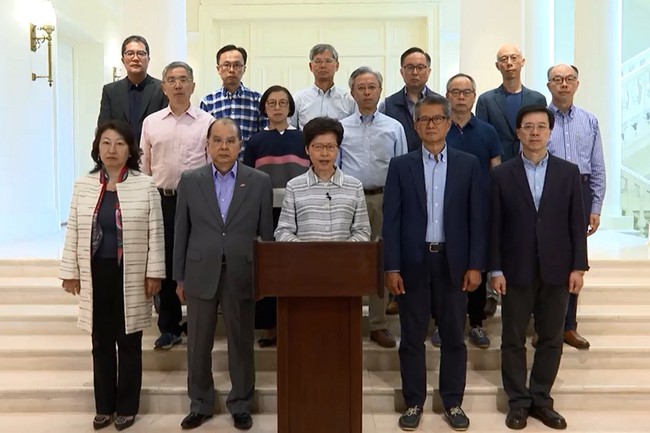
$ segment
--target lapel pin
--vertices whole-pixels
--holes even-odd
[[[246,185],[247,184],[244,183],[240,184],[240,187],[245,187]]]

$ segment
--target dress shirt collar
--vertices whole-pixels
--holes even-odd
[[[419,99],[422,99],[428,95],[430,91],[430,89],[425,85],[421,92],[420,91]],[[406,99],[408,102],[408,91],[406,86],[403,87],[403,92]]]
[[[244,87],[243,83],[240,83],[239,87],[232,93],[225,88],[225,86],[222,86],[221,90],[222,94],[226,96],[227,97],[232,98],[236,96],[240,96],[242,95],[244,91]]]
[[[215,163],[211,163],[212,170],[213,174],[213,179],[223,178],[221,179],[223,179],[229,176],[236,179],[238,170],[238,163],[236,160],[235,163],[229,172],[228,172],[224,175],[221,174],[217,169],[214,164]]]
[[[476,117],[472,112],[470,119],[467,124],[463,127],[462,127],[454,121],[452,119],[452,124],[458,128],[458,129],[462,130],[468,127],[468,126],[475,127],[477,122]]]
[[[521,152],[521,157],[523,161],[524,166],[530,168],[534,169],[537,167],[544,167],[547,165],[549,157],[549,152],[547,152],[544,158],[537,164],[536,164],[525,157],[523,152]]]
[[[377,109],[371,114],[367,116],[362,115],[357,107],[356,109],[355,107],[355,114],[354,118],[357,122],[357,124],[361,124],[368,123],[372,124],[377,117],[378,117],[378,113],[379,113]]]
[[[174,114],[172,110],[170,105],[169,105],[164,109],[165,111],[163,117],[164,118],[165,118],[171,115],[171,116],[178,117],[182,117],[187,114],[188,115],[194,119],[198,119],[197,109],[191,105],[188,108],[185,112],[179,115]]]
[[[316,94],[317,95],[323,95],[330,96],[334,93],[338,93],[338,89],[334,83],[328,90],[324,91],[321,89],[314,83],[315,84],[312,84],[311,88]]]
[[[431,162],[435,161],[434,155],[423,145],[422,146],[422,151],[423,161],[426,165],[428,163],[426,162]],[[445,145],[442,150],[438,155],[439,159],[439,162],[446,163],[447,159],[447,146],[445,142]]]
[[[126,77],[129,89],[130,90],[135,89],[133,90],[138,90],[142,89],[147,85],[149,80],[150,80],[150,76],[147,74],[143,80],[138,84],[135,84],[130,81],[128,77]]]
[[[273,129],[276,131],[280,134],[282,135],[285,131],[289,130],[293,130],[297,129],[293,126],[289,124],[287,128],[286,129],[281,131],[277,129]],[[269,126],[265,126],[264,129],[266,131],[271,131],[271,129],[269,129]]]
[[[564,113],[551,102],[548,107],[555,115],[558,115],[565,116],[565,113]],[[573,103],[566,114],[569,117],[573,119],[573,118],[575,114],[575,109],[574,111],[575,105],[574,107]]]
[[[335,166],[335,171],[333,175],[327,182],[330,182],[338,186],[343,186],[343,173],[339,168]],[[307,172],[307,186],[310,187],[320,182],[324,182],[320,180],[313,170],[313,166],[310,166]]]

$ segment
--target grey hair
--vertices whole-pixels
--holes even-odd
[[[553,71],[559,64],[558,65],[554,65],[550,67],[547,71],[547,78],[549,82],[551,79],[551,75]],[[576,77],[579,77],[579,72],[577,67],[573,65],[569,65],[573,70],[575,73]]]
[[[416,102],[415,109],[415,119],[419,118],[420,110],[423,105],[438,105],[442,106],[445,117],[450,118],[451,116],[451,104],[448,99],[440,95],[428,95],[421,99]]]
[[[333,57],[335,61],[338,61],[338,53],[332,45],[328,44],[317,44],[310,50],[309,57],[309,61],[313,61],[314,57],[327,51],[331,52]]]
[[[383,78],[380,72],[376,71],[371,68],[366,66],[362,66],[354,70],[351,75],[348,83],[351,90],[353,89],[355,79],[359,76],[365,74],[373,74],[378,81],[380,89],[383,88]]]
[[[476,91],[476,84],[474,79],[469,75],[462,73],[458,73],[450,78],[447,82],[446,86],[446,90],[450,92],[450,87],[452,82],[457,78],[467,78],[471,83],[473,92],[474,91]]]
[[[167,73],[168,72],[173,69],[177,68],[181,68],[185,69],[188,74],[190,79],[193,80],[193,70],[187,63],[180,61],[175,61],[168,64],[163,70],[162,77],[163,81]]]

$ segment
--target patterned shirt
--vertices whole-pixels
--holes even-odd
[[[548,107],[555,115],[555,124],[548,145],[548,151],[553,155],[578,165],[581,174],[586,174],[590,175],[589,185],[592,193],[592,206],[591,213],[600,214],[602,208],[606,187],[606,178],[603,148],[598,121],[593,114],[573,105],[566,114],[562,113],[552,102]]]
[[[336,168],[334,174],[330,180],[322,182],[310,168],[306,173],[294,178],[287,183],[285,195],[281,213],[275,235],[276,241],[369,241],[371,232],[362,183],[353,177],[344,174],[340,169]]]
[[[240,155],[240,159],[242,158],[246,143],[252,135],[259,131],[263,130],[267,123],[266,118],[262,117],[259,111],[260,94],[241,84],[233,94],[223,87],[213,94],[209,94],[200,102],[200,108],[209,113],[215,118],[229,117],[237,122],[242,132],[242,143]]]

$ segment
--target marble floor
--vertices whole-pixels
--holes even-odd
[[[650,260],[650,244],[648,239],[638,234],[631,232],[623,232],[612,230],[600,230],[588,239],[590,259],[595,260]],[[59,233],[35,239],[25,239],[7,243],[0,243],[0,259],[56,259],[60,258],[65,236],[65,227]]]

